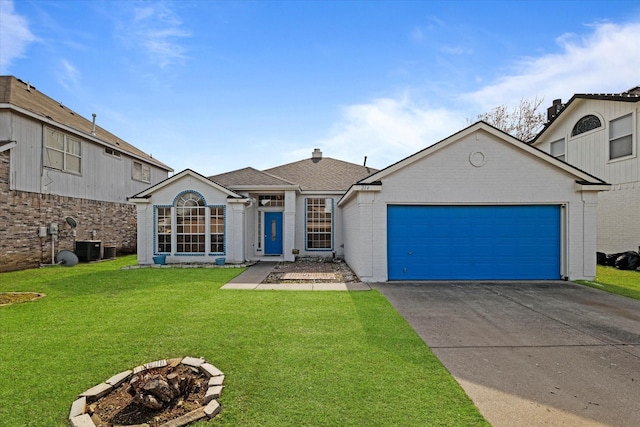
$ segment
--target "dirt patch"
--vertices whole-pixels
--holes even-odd
[[[262,283],[274,284],[281,283],[355,283],[360,281],[344,260],[338,259],[315,257],[298,258],[295,262],[279,262],[273,270]]]
[[[160,377],[166,379],[168,375],[174,374],[190,383],[189,389],[182,395],[171,400],[165,407],[155,410],[134,403],[134,396],[135,388],[131,386],[131,381],[127,381],[104,397],[89,406],[88,411],[96,427],[105,427],[147,424],[151,427],[155,427],[186,414],[202,406],[203,401],[208,387],[208,378],[196,368],[180,365],[175,367],[169,366],[150,369],[135,375],[142,380]]]
[[[31,292],[0,292],[0,306],[8,305],[25,302],[34,301],[38,299],[42,298],[47,295],[41,293]]]

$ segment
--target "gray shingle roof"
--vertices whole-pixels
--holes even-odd
[[[245,185],[254,185],[258,186],[263,185],[291,185],[296,184],[260,171],[251,167],[247,167],[245,168],[209,177],[209,178],[215,182],[226,187],[229,187]]]
[[[228,187],[254,185],[258,186],[267,185],[298,185],[302,191],[347,191],[351,185],[379,170],[327,157],[314,157],[260,171],[250,167],[209,177],[213,181]]]
[[[87,135],[91,135],[93,125],[92,121],[81,116],[61,103],[56,101],[39,91],[35,87],[13,76],[0,76],[0,103],[10,104],[62,125],[67,126]],[[173,171],[173,169],[132,145],[97,125],[96,124],[94,137],[119,151],[133,155],[150,163],[169,171]]]
[[[303,191],[325,190],[342,191],[347,191],[351,185],[368,176],[376,172],[376,169],[326,157],[320,158],[311,158],[291,163],[265,170],[267,173],[278,176],[282,178],[300,185]]]

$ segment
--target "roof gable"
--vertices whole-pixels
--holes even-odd
[[[488,133],[519,150],[528,154],[548,164],[553,167],[560,169],[571,175],[580,182],[598,184],[606,184],[604,181],[548,154],[484,122],[480,121],[404,159],[358,182],[358,184],[373,184],[383,179],[387,176],[402,168],[406,167],[415,162],[449,146],[463,139],[476,132],[484,132]]]
[[[539,141],[542,136],[548,132],[550,128],[555,128],[557,123],[561,122],[568,114],[571,111],[575,108],[578,103],[590,100],[599,100],[617,102],[627,102],[634,103],[640,101],[640,86],[637,86],[624,92],[616,94],[574,94],[566,104],[562,104],[554,105],[554,108],[558,108],[558,112],[552,115],[542,129],[529,144],[534,144]]]
[[[181,172],[129,198],[128,199],[129,201],[138,202],[143,202],[148,199],[157,191],[168,186],[169,186],[187,176],[191,177],[225,194],[230,198],[239,199],[244,199],[245,197],[233,191],[190,169],[186,169]]]
[[[599,191],[609,189],[609,184],[526,143],[484,122],[478,122],[362,180],[352,186],[338,202],[339,207],[343,205],[359,192],[380,192],[389,185],[389,191],[394,194],[403,194],[407,191],[422,191],[437,182],[448,183],[441,188],[451,185],[469,189],[474,194],[475,185],[492,185],[498,180],[508,185],[512,180],[526,187],[533,177],[537,177],[536,182],[546,181],[548,185],[554,185],[554,179],[549,176],[564,176],[564,184],[573,183],[576,191]],[[482,183],[473,181],[475,175],[471,172],[476,168],[486,167],[488,173],[482,173]],[[555,173],[544,173],[545,168],[552,168]],[[467,167],[459,168],[464,163]]]

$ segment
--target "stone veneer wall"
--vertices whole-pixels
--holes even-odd
[[[55,254],[60,250],[75,250],[75,240],[101,240],[103,245],[114,246],[119,253],[135,253],[137,241],[136,209],[135,205],[74,198],[70,197],[9,190],[9,150],[0,153],[0,272],[37,267],[40,263],[47,264],[51,263],[51,235],[39,238],[39,228],[52,223],[58,223],[59,233],[55,243]],[[66,217],[73,217],[77,223],[76,236],[72,236],[72,229],[66,222]]]

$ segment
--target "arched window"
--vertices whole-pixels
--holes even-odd
[[[180,196],[176,202],[176,235],[177,239],[176,246],[177,253],[205,253],[205,247],[206,226],[205,205],[203,198],[195,192],[186,192]]]
[[[586,115],[578,120],[574,127],[572,131],[571,136],[575,136],[592,130],[598,128],[602,126],[600,119],[594,115]]]

